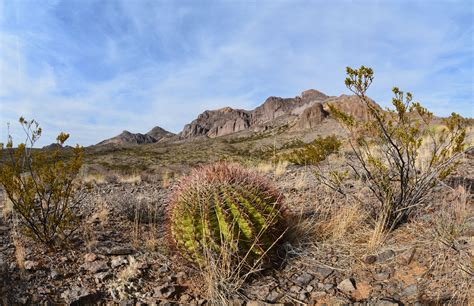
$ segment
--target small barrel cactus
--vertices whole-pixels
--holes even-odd
[[[234,258],[251,265],[269,258],[270,251],[282,236],[285,226],[282,215],[282,196],[262,178],[238,165],[223,163],[206,166],[194,170],[189,176],[182,179],[174,189],[169,214],[170,236],[175,247],[185,258],[200,265],[206,264],[206,254],[212,253],[221,256],[223,252],[231,253]]]

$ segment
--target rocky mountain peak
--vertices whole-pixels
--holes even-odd
[[[163,129],[157,126],[145,134],[137,133],[132,133],[126,130],[125,130],[119,135],[109,139],[107,139],[97,144],[98,145],[135,145],[153,143],[157,142],[165,137],[170,137],[174,135],[174,134]]]

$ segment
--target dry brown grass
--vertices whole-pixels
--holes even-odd
[[[100,173],[88,173],[86,174],[82,174],[80,178],[81,181],[86,184],[94,183],[98,185],[102,185],[106,183],[107,181],[106,177],[104,174]]]
[[[7,197],[5,197],[3,201],[2,214],[5,221],[9,219],[13,212],[13,204],[9,198]]]
[[[287,161],[279,161],[275,166],[275,168],[274,173],[276,177],[279,177],[285,174],[286,172],[287,166],[288,168],[289,162]]]
[[[264,173],[265,174],[270,173],[273,171],[274,167],[272,163],[270,162],[262,162],[258,164],[257,165],[255,168],[256,171],[260,173]]]
[[[434,236],[442,242],[446,244],[451,245],[458,238],[463,235],[463,234],[468,227],[468,221],[474,219],[474,213],[473,208],[469,206],[469,194],[463,186],[459,186],[447,194],[438,212],[436,213],[435,218]]]
[[[14,230],[12,236],[13,244],[15,248],[15,259],[18,267],[22,274],[25,270],[25,250],[23,246],[23,244],[20,237],[19,236],[16,232],[16,230]]]
[[[117,180],[121,183],[132,184],[137,184],[141,182],[141,178],[140,174],[136,173],[132,174],[129,175],[125,174],[116,173]]]

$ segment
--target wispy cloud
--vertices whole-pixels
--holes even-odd
[[[72,133],[72,142],[89,145],[116,134],[125,129],[143,133],[157,124],[176,133],[202,110],[228,106],[250,109],[258,105],[269,95],[294,96],[309,88],[315,88],[334,96],[347,92],[343,83],[345,66],[369,65],[376,71],[376,80],[369,94],[383,105],[388,105],[391,87],[395,85],[413,92],[416,98],[440,115],[456,111],[466,116],[473,117],[473,10],[471,1],[404,2],[358,1],[283,1],[243,2],[135,1],[52,1],[40,4],[24,0],[0,2],[0,100],[1,138],[6,139],[6,121],[15,122],[20,115],[35,118],[43,125],[46,132],[41,144],[50,143],[60,130]],[[15,136],[19,135],[19,129],[13,129]]]

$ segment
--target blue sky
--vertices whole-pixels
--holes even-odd
[[[0,0],[0,140],[6,140],[6,122],[12,122],[12,133],[18,141],[23,139],[17,120],[20,115],[38,120],[45,130],[40,145],[51,143],[60,131],[71,132],[71,143],[93,144],[126,130],[145,133],[156,124],[176,133],[202,111],[227,106],[250,109],[259,105],[269,96],[294,97],[310,87],[331,95],[349,93],[344,85],[345,67],[371,66],[375,72],[375,81],[368,95],[386,107],[390,102],[392,85],[413,92],[415,98],[439,115],[446,115],[454,111],[474,118],[473,1],[282,1],[212,1],[78,0],[56,1]]]

